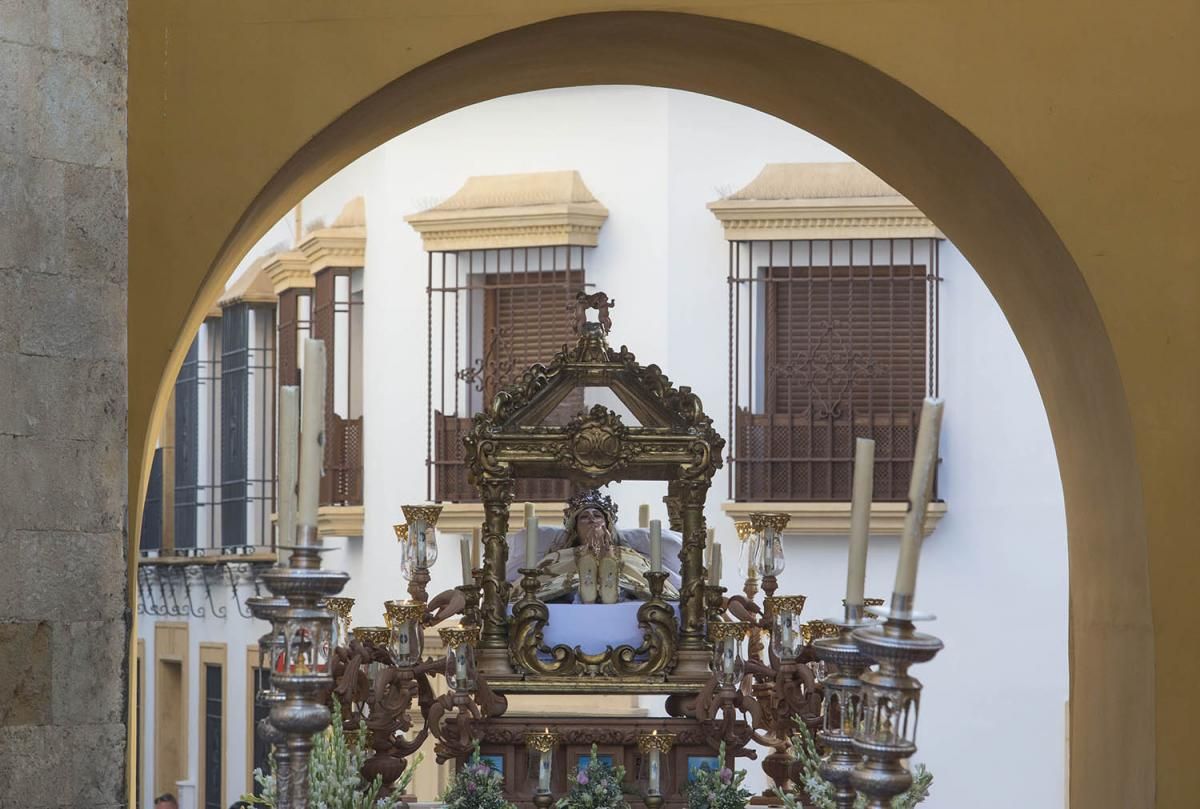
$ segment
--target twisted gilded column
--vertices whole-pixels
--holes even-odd
[[[509,658],[506,609],[510,593],[506,572],[508,553],[507,535],[508,531],[509,512],[516,484],[512,478],[494,478],[488,477],[478,483],[484,507],[483,541],[484,554],[480,587],[482,596],[480,609],[481,631],[477,658],[480,669],[490,675],[513,673]]]
[[[707,655],[711,648],[706,639],[705,569],[703,563],[703,552],[706,539],[706,526],[703,512],[709,481],[705,480],[683,480],[672,482],[679,499],[680,521],[683,538],[680,554],[681,570],[680,608],[681,618],[681,635],[680,650],[684,652],[704,651]]]

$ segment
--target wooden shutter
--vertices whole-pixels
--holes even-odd
[[[198,482],[199,466],[199,336],[190,345],[176,380],[175,389],[176,411],[175,416],[174,523],[174,547],[180,549],[195,548],[197,543]]]
[[[580,269],[491,275],[487,276],[484,312],[485,340],[491,345],[493,336],[497,336],[499,362],[492,365],[492,373],[485,367],[484,386],[486,401],[490,402],[500,388],[516,383],[527,368],[534,363],[548,364],[562,347],[575,341],[571,307],[576,292],[584,286],[584,273]],[[584,404],[583,393],[582,389],[572,392],[546,423],[563,423],[582,409]]]
[[[280,292],[277,319],[278,329],[277,352],[278,378],[280,386],[292,386],[299,385],[299,374],[297,350],[298,328],[298,300],[300,294],[307,294],[307,290],[300,290],[292,288]]]
[[[876,440],[876,500],[902,500],[907,496],[917,417],[925,391],[927,351],[927,270],[923,265],[771,268],[763,271],[766,285],[764,335],[764,413],[757,414],[741,408],[735,416],[739,455],[747,460],[737,477],[738,498],[784,501],[850,499],[855,437],[868,437]]]
[[[249,307],[243,303],[225,308],[222,319],[221,407],[221,543],[223,547],[247,545],[248,462],[249,378]]]
[[[926,270],[924,266],[776,268],[769,271],[766,319],[766,410],[770,413],[805,413],[811,408],[818,417],[828,411],[836,417],[854,413],[861,416],[912,410],[924,397],[927,341],[926,330]]]

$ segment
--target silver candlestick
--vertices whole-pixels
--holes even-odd
[[[833,671],[823,681],[823,726],[817,733],[818,740],[832,752],[821,760],[819,771],[822,777],[834,786],[834,801],[837,809],[852,809],[858,794],[851,786],[851,775],[862,758],[855,748],[854,737],[861,713],[861,674],[872,661],[860,652],[852,632],[870,624],[861,604],[846,604],[842,621],[827,619],[840,630],[836,637],[819,638],[812,643],[814,655]]]
[[[259,670],[266,672],[266,683],[254,696],[256,705],[268,708],[285,699],[283,692],[274,687],[271,677],[277,664],[285,650],[283,615],[288,606],[286,599],[275,597],[256,596],[247,599],[247,605],[255,617],[269,621],[272,628],[259,639]],[[275,784],[277,796],[282,796],[282,805],[277,801],[278,806],[287,809],[290,764],[284,734],[273,724],[268,716],[259,721],[255,729],[258,737],[271,746],[275,767]]]
[[[930,661],[943,647],[942,641],[933,636],[916,632],[913,625],[915,620],[931,620],[934,616],[912,613],[910,597],[898,597],[894,593],[890,610],[871,610],[885,620],[884,624],[857,628],[852,631],[851,638],[861,654],[878,662],[878,668],[861,675],[861,717],[853,741],[855,752],[864,758],[851,773],[851,785],[867,797],[867,809],[889,809],[892,798],[905,792],[912,784],[912,775],[902,761],[913,757],[917,748],[915,742],[922,684],[907,673],[911,664]]]
[[[322,549],[315,525],[298,525],[295,545],[287,566],[277,566],[263,573],[263,581],[273,594],[286,599],[288,606],[280,611],[284,630],[284,653],[272,673],[272,686],[284,693],[284,699],[271,707],[271,723],[285,735],[290,765],[289,803],[284,809],[307,809],[309,789],[309,759],[313,735],[328,726],[331,713],[324,703],[333,683],[331,667],[335,632],[335,613],[317,604],[341,591],[350,577],[346,573],[321,569],[320,553]]]

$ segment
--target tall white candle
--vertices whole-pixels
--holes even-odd
[[[661,528],[661,521],[656,519],[649,521],[649,541],[652,572],[662,572]]]
[[[919,555],[924,535],[924,521],[936,467],[943,403],[940,399],[926,398],[922,410],[909,492],[909,509],[906,515],[901,541],[900,552],[895,583],[893,591],[894,595],[910,599],[914,595]]]
[[[471,562],[472,570],[481,568],[482,553],[481,552],[481,528],[473,528],[471,538],[472,545],[471,550]]]
[[[533,503],[527,502],[524,506],[524,515],[526,538],[525,568],[534,568],[538,561],[538,521]]]
[[[722,570],[722,555],[720,543],[714,542],[712,548],[712,557],[709,569],[709,584],[715,586],[720,585]]]
[[[278,440],[279,486],[277,506],[278,542],[283,545],[292,545],[295,541],[299,439],[299,388],[295,386],[284,386],[280,388]]]
[[[647,504],[643,504],[639,506],[639,512],[638,525],[642,528],[648,528],[650,524],[650,506]]]
[[[464,536],[460,536],[460,556],[463,581],[463,585],[473,585],[473,578],[471,564],[471,542],[470,537]]]
[[[846,594],[846,605],[862,605],[864,601],[865,577],[869,533],[870,513],[873,497],[874,450],[876,444],[872,439],[858,438],[856,444],[849,546],[849,555]]]
[[[305,344],[305,354],[302,379],[302,399],[298,489],[298,521],[301,525],[316,526],[321,472],[323,464],[326,379],[325,343],[320,340],[306,339]]]
[[[712,564],[713,550],[715,539],[715,529],[709,527],[706,532],[706,541],[704,557],[705,568],[711,568]]]
[[[539,768],[538,791],[544,794],[550,792],[550,786],[552,770],[552,756],[553,754],[551,750],[545,750],[540,753]]]
[[[763,575],[775,575],[775,528],[772,526],[767,526],[763,533],[762,562],[762,571]]]
[[[651,795],[659,795],[661,790],[660,759],[660,750],[656,747],[651,747],[648,753],[649,758],[648,767],[648,787],[647,792]]]

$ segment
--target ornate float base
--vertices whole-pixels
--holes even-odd
[[[695,720],[678,718],[576,717],[553,716],[548,726],[563,737],[554,753],[551,792],[555,799],[565,796],[582,762],[586,762],[594,743],[599,756],[625,767],[627,785],[637,791],[643,764],[638,744],[639,735],[654,732],[676,734],[677,740],[667,757],[663,774],[661,806],[665,809],[683,809],[686,805],[685,790],[690,769],[701,766],[720,767],[717,750],[709,744],[709,736]],[[535,809],[536,767],[532,772],[526,740],[526,733],[543,731],[548,720],[535,717],[502,717],[488,720],[482,731],[481,755],[505,774],[505,797],[521,809]],[[636,791],[625,796],[633,809],[642,809],[646,803]],[[733,766],[733,752],[728,752],[726,766]]]

